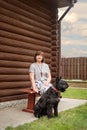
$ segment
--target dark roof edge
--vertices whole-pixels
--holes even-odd
[[[74,6],[72,5],[78,1],[76,0],[57,0],[57,7],[60,8],[66,7],[69,6]]]

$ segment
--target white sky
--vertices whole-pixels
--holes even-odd
[[[61,26],[61,49],[62,57],[83,57],[83,56],[87,57],[87,0],[78,0],[78,1],[71,9],[67,14],[62,21]],[[66,9],[67,8],[63,8],[59,10],[59,16],[61,16]]]

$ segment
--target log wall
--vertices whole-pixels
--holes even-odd
[[[57,21],[57,9],[52,7],[50,4],[48,5],[40,1],[36,0],[0,0],[0,102],[25,98],[27,97],[27,94],[24,94],[21,90],[25,88],[29,88],[30,87],[29,74],[29,67],[32,62],[34,62],[34,58],[33,60],[34,55],[37,50],[41,50],[45,52],[45,59],[46,63],[48,63],[51,69],[52,74],[52,78],[55,79],[55,78],[58,73],[58,60],[57,62],[58,56],[58,52],[57,54],[58,46],[58,34],[56,30],[58,30]]]

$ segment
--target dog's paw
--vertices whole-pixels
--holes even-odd
[[[34,115],[36,118],[40,118],[40,115],[38,113],[34,113]]]
[[[47,115],[48,119],[51,119],[53,117],[53,113],[52,115]]]
[[[38,115],[33,115],[37,118],[40,118],[40,116]]]
[[[55,116],[53,117],[58,117],[58,113],[53,115]]]

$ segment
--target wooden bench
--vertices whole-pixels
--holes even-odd
[[[23,109],[23,111],[28,112],[29,112],[33,113],[34,111],[34,109],[35,101],[37,93],[31,89],[26,89],[22,90],[23,92],[28,93],[28,99],[27,108]]]
[[[27,93],[28,93],[28,99],[27,108],[23,109],[23,111],[28,112],[34,113],[32,112],[34,112],[34,108],[36,96],[40,96],[40,94],[38,94],[34,91],[32,90],[34,89],[25,89],[21,91]],[[60,92],[59,91],[59,93],[60,93]],[[60,97],[61,99],[61,96]]]

